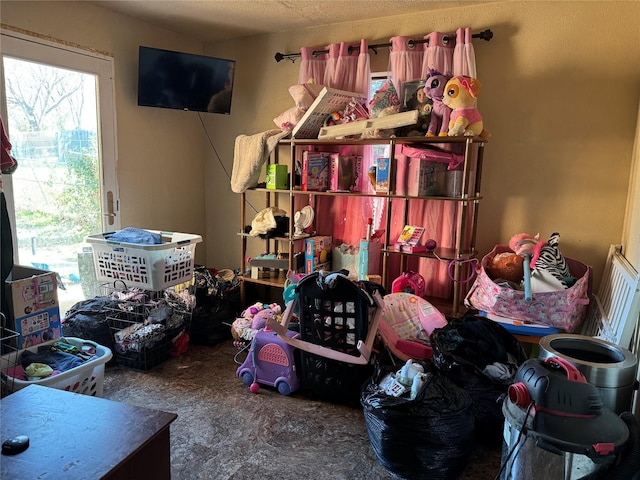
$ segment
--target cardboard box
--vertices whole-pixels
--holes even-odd
[[[345,192],[356,191],[357,187],[357,183],[362,161],[362,156],[350,155],[342,155],[335,153],[330,155],[329,191],[340,191]]]
[[[288,169],[286,165],[273,164],[269,164],[267,167],[265,180],[267,189],[288,189]]]
[[[444,194],[446,189],[446,180],[445,176],[446,168],[446,164],[441,162],[431,162],[415,158],[409,158],[407,173],[407,194],[410,196],[434,196]]]
[[[331,270],[332,236],[316,236],[306,239],[304,245],[305,259],[305,273],[308,274],[320,270]]]
[[[61,323],[57,290],[56,273],[24,266],[15,265],[9,277],[5,282],[5,291],[9,305],[11,318],[9,320],[10,328],[18,333],[19,348],[26,348],[52,339],[61,338]]]
[[[335,271],[345,269],[349,271],[348,277],[351,279],[358,279],[358,270],[360,258],[360,246],[345,244],[333,248],[332,261],[332,269]],[[381,271],[381,251],[382,245],[379,240],[372,240],[369,245],[368,260],[368,276],[379,275]]]
[[[376,173],[376,177],[375,188],[376,193],[387,193],[393,191],[392,178],[390,177],[390,173],[391,163],[389,158],[375,158]]]
[[[328,187],[329,167],[329,153],[325,152],[316,152],[304,151],[302,161],[302,170],[301,189],[304,191],[326,191]]]

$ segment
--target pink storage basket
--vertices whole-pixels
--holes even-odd
[[[524,292],[499,286],[487,275],[486,268],[490,260],[496,255],[506,252],[513,252],[507,246],[497,245],[491,252],[484,256],[481,263],[478,267],[476,280],[465,298],[465,305],[484,312],[528,323],[553,326],[570,333],[578,329],[587,312],[591,289],[591,267],[571,258],[565,257],[571,274],[576,280],[575,284],[565,290],[537,293],[532,293],[532,301],[526,301]]]
[[[448,169],[455,169],[464,163],[464,155],[438,150],[421,146],[414,146],[406,144],[401,144],[398,153],[410,158],[416,158],[431,162],[439,162],[448,164]]]

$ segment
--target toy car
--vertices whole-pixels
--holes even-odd
[[[295,348],[282,341],[274,331],[266,327],[256,332],[246,359],[236,372],[237,377],[241,378],[244,384],[250,387],[252,392],[257,393],[257,382],[275,387],[283,395],[288,395],[299,388],[299,381],[296,369],[294,355]],[[294,338],[300,334],[289,329],[287,336]]]

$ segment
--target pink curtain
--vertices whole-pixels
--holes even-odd
[[[302,47],[300,52],[301,54],[301,63],[299,73],[298,83],[301,84],[307,83],[312,78],[315,84],[325,85],[325,72],[328,55],[326,54],[314,54],[313,51],[322,51],[327,49],[326,45],[316,47]]]
[[[420,78],[426,78],[428,69],[434,69],[443,73],[458,74],[457,68],[469,71],[472,67],[475,71],[475,57],[471,43],[471,33],[466,29],[459,29],[456,36],[440,32],[434,32],[424,36],[428,42],[423,50],[421,61]],[[435,240],[440,247],[454,247],[456,238],[456,229],[459,205],[455,202],[429,200],[425,201],[410,201],[408,223],[425,227],[424,241],[431,238]],[[448,262],[419,259],[410,259],[408,268],[417,271],[423,275],[427,283],[426,287],[427,295],[443,298],[450,298],[452,294],[452,286],[448,271]],[[392,75],[398,72],[408,78],[407,73],[415,70],[414,60],[407,55],[400,56],[392,63],[390,53],[390,60]],[[391,212],[391,239],[397,238],[401,232],[404,212],[400,205]],[[458,38],[463,42],[461,46],[458,45]],[[408,65],[401,65],[403,60]]]
[[[421,66],[424,55],[424,44],[420,43],[414,44],[409,41],[419,39],[406,36],[397,36],[390,39],[391,45],[389,55],[389,69],[391,73],[391,78],[398,94],[402,99],[402,88],[405,82],[427,77],[421,74]]]
[[[368,96],[371,73],[367,39],[363,39],[359,44],[338,43],[314,50],[329,50],[328,54],[318,56],[312,61],[305,61],[305,48],[301,49],[300,80],[311,78],[314,74],[310,69],[322,70],[323,85],[343,90],[363,93]],[[318,196],[316,206],[318,212],[316,225],[318,232],[333,232],[334,244],[346,243],[358,245],[360,240],[365,234],[365,228],[368,218],[373,216],[376,199],[361,197],[340,197]],[[340,153],[344,155],[354,154],[363,155],[362,173],[358,185],[362,188],[367,188],[366,170],[372,162],[369,148],[354,148],[350,146],[343,146]]]
[[[422,61],[421,78],[426,78],[429,69],[434,69],[445,75],[453,75],[454,61],[454,55],[456,40],[452,35],[440,32],[432,32],[423,38],[428,41]]]
[[[456,32],[456,40],[453,57],[454,61],[453,70],[453,75],[461,75],[473,77],[477,77],[475,55],[474,48],[472,42],[472,36],[471,29],[467,27],[468,28],[458,28]]]
[[[400,36],[390,38],[389,68],[392,80],[400,96],[404,82],[426,78],[426,71],[430,68],[451,74],[462,74],[469,75],[475,73],[475,58],[469,29],[459,29],[455,35],[435,32],[422,37],[429,40],[428,44],[411,44],[412,37]],[[338,44],[322,47],[301,49],[300,83],[304,83],[311,77],[317,82],[334,88],[369,93],[368,80],[370,76],[370,66],[366,40],[361,40],[358,56],[349,53],[348,45]],[[364,237],[367,218],[374,218],[374,229],[382,229],[386,202],[384,198],[377,198],[317,196],[317,232],[333,232],[335,243],[343,242],[357,245],[360,238]],[[432,200],[422,201],[411,201],[408,223],[424,226],[426,230],[423,240],[434,238],[440,247],[454,247],[458,211],[458,203]],[[407,268],[422,273],[427,283],[427,295],[445,298],[451,298],[451,281],[448,274],[448,262],[410,258]],[[390,229],[390,238],[392,243],[399,235],[404,225],[403,201],[394,199],[392,206]],[[348,147],[343,147],[342,154],[359,153],[364,155],[360,186],[362,191],[373,192],[368,182],[366,173],[373,160],[369,149],[355,151]],[[329,50],[330,54],[311,56],[312,50]],[[392,256],[391,266],[398,264],[399,257]]]

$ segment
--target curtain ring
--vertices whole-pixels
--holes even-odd
[[[414,46],[416,45],[413,39],[409,39],[407,42],[407,47],[411,49],[416,47]]]

